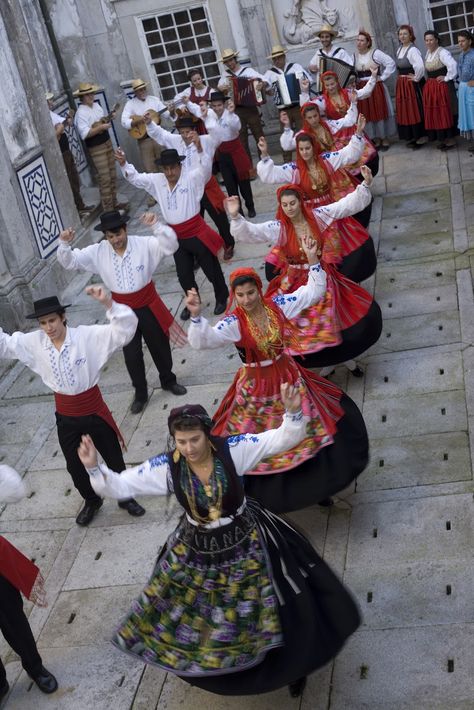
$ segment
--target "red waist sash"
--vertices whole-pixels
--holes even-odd
[[[114,301],[128,306],[133,309],[145,307],[149,307],[157,320],[161,328],[174,344],[180,347],[184,345],[187,341],[186,334],[174,319],[170,312],[158,294],[154,283],[151,280],[148,284],[138,291],[127,293],[120,293],[112,292],[112,297]]]
[[[226,196],[220,187],[218,182],[215,176],[212,176],[208,182],[205,187],[205,194],[211,203],[215,210],[220,212],[224,212],[225,210],[223,203],[226,197]]]
[[[252,168],[252,163],[248,155],[243,146],[239,137],[232,140],[222,142],[219,146],[216,153],[219,158],[219,154],[230,154],[237,171],[238,179],[243,180],[249,179],[249,172]]]
[[[56,408],[56,412],[65,416],[75,417],[84,416],[95,414],[102,418],[116,433],[122,447],[126,450],[124,439],[108,407],[103,399],[98,385],[96,385],[85,391],[75,395],[68,395],[56,392],[54,393]]]
[[[221,236],[210,227],[199,214],[184,222],[170,225],[176,233],[179,241],[189,238],[196,237],[215,255],[224,247],[224,242]]]
[[[0,535],[0,574],[4,577],[19,591],[23,593],[25,597],[29,599],[38,606],[45,607],[46,605],[44,585],[44,581],[39,569],[35,564],[24,555],[5,538]]]

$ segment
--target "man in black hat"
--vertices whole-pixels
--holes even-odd
[[[207,183],[211,175],[212,163],[203,150],[200,143],[196,147],[197,154],[196,167],[183,172],[182,166],[185,156],[180,154],[174,149],[164,149],[157,163],[163,168],[163,172],[158,174],[138,173],[133,165],[127,162],[124,151],[120,148],[114,153],[124,176],[131,184],[140,189],[144,189],[156,199],[165,221],[175,231],[178,238],[179,248],[174,254],[174,258],[179,282],[185,293],[192,288],[198,289],[194,272],[194,259],[196,258],[204,273],[214,287],[216,303],[213,314],[218,315],[225,311],[229,292],[217,255],[224,246],[224,240],[204,220],[200,214],[200,204]],[[188,320],[190,315],[186,306],[180,314],[181,320]]]
[[[0,357],[19,360],[40,376],[46,386],[53,390],[55,397],[58,438],[74,485],[84,500],[84,505],[76,519],[77,524],[84,526],[90,523],[103,502],[95,493],[90,484],[88,475],[78,457],[77,450],[83,434],[89,434],[95,442],[104,460],[111,466],[115,465],[125,467],[119,439],[123,440],[110,411],[102,398],[98,385],[100,370],[114,352],[132,339],[137,327],[137,317],[131,309],[114,301],[101,285],[87,287],[86,292],[103,305],[110,324],[72,327],[67,326],[65,310],[70,304],[62,305],[56,296],[47,297],[34,302],[34,311],[26,317],[38,320],[40,329],[29,333],[16,332],[9,336],[0,329]],[[133,516],[141,516],[146,511],[133,499],[119,501],[119,507],[124,508]]]
[[[147,125],[148,135],[159,144],[169,149],[176,149],[178,153],[185,156],[182,166],[183,170],[191,170],[199,164],[198,149],[199,144],[212,162],[220,141],[218,132],[214,132],[212,136],[207,134],[199,135],[197,129],[198,118],[194,116],[185,116],[177,119],[175,125],[179,135],[173,134],[152,121],[149,115],[145,114],[144,120]],[[225,210],[224,203],[226,196],[220,188],[215,176],[211,176],[205,188],[200,207],[201,217],[207,211],[225,243],[224,256],[225,262],[233,257],[235,242],[230,232],[229,223]]]
[[[211,110],[202,108],[202,117],[210,136],[216,134],[220,141],[216,156],[220,171],[229,196],[239,195],[239,191],[246,206],[249,218],[254,218],[256,214],[250,179],[252,164],[242,144],[240,136],[241,123],[239,117],[235,112],[234,102],[227,96],[219,91],[211,92],[209,104]]]
[[[144,339],[159,373],[162,388],[176,395],[184,395],[187,391],[185,387],[178,383],[172,369],[173,365],[169,337],[178,345],[186,343],[186,337],[157,293],[153,280],[153,274],[163,257],[173,254],[179,247],[175,232],[169,227],[158,222],[156,215],[150,212],[143,215],[142,222],[153,228],[153,236],[140,236],[128,235],[126,227],[129,217],[116,211],[101,214],[101,222],[94,229],[104,234],[105,239],[82,249],[70,249],[76,232],[71,228],[61,231],[57,253],[58,261],[64,268],[96,273],[111,292],[114,300],[127,305],[133,309],[138,319],[138,325],[134,337],[123,349],[125,362],[135,390],[135,397],[131,407],[132,414],[141,412],[149,399],[142,345]]]

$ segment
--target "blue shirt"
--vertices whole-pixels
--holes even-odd
[[[466,82],[474,80],[474,49],[470,48],[467,52],[461,52],[458,58],[458,77],[460,82]]]

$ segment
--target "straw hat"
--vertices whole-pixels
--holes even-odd
[[[47,91],[49,92],[45,92],[45,97],[47,101],[53,100],[54,96],[54,93]]]
[[[78,87],[78,88],[73,94],[74,97],[80,97],[88,94],[95,93],[99,90],[99,86],[88,82],[81,82]]]
[[[220,61],[224,63],[229,60],[234,58],[238,58],[239,52],[232,49],[225,49],[222,54]]]
[[[337,37],[338,31],[334,29],[331,25],[327,24],[325,24],[318,30],[317,34],[318,38],[322,33],[327,33],[333,36],[333,37]]]
[[[271,55],[268,56],[267,59],[272,59],[279,56],[286,55],[287,51],[287,48],[279,44],[272,46],[271,51]]]
[[[139,78],[134,80],[133,80],[131,84],[131,90],[136,91],[147,87],[148,83]]]

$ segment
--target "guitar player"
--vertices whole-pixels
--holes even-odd
[[[113,148],[109,133],[111,126],[110,122],[114,117],[114,110],[106,117],[99,103],[94,101],[94,97],[99,87],[89,82],[82,82],[73,95],[81,100],[74,118],[75,126],[81,138],[85,143],[97,172],[98,184],[103,211],[111,211],[119,209],[129,210],[129,203],[119,203],[117,199],[116,182],[116,172]]]
[[[171,120],[171,116],[165,104],[157,97],[147,93],[147,82],[139,78],[132,81],[131,87],[135,96],[127,101],[122,112],[121,121],[122,126],[130,132],[135,128],[133,137],[136,137],[143,166],[145,173],[154,173],[159,171],[155,161],[161,156],[161,147],[147,135],[147,131],[143,116],[148,111],[156,112],[162,118]],[[150,207],[157,203],[151,195],[148,199],[148,206]]]

